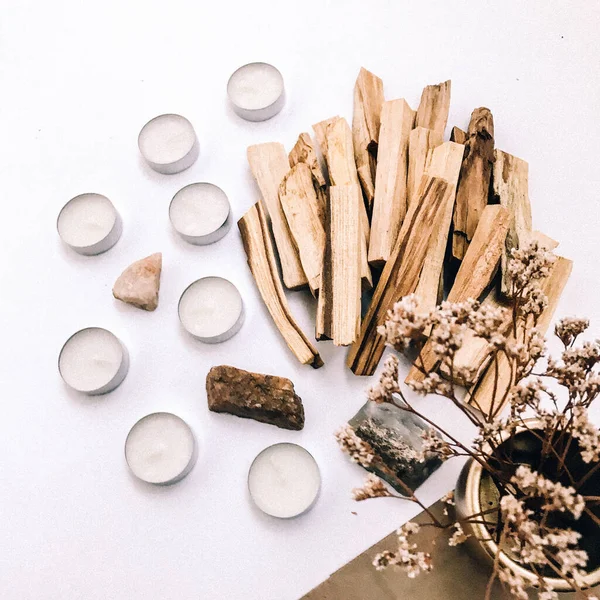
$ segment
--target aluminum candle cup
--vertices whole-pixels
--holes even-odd
[[[172,114],[165,114],[156,117],[144,125],[138,137],[138,146],[143,157],[152,169],[163,174],[173,174],[178,173],[190,167],[196,160],[199,154],[199,144],[193,127],[189,120],[180,115]]]
[[[141,419],[133,426],[128,435],[125,444],[125,456],[127,464],[134,476],[143,481],[157,485],[171,485],[181,480],[190,473],[197,460],[197,446],[194,434],[188,424],[178,416],[165,412],[157,412],[146,416]]]
[[[120,340],[108,330],[101,328],[93,327],[80,330],[70,337],[64,345],[59,356],[59,371],[63,379],[68,386],[75,390],[88,395],[98,395],[110,392],[120,385],[127,374],[129,366],[129,358],[127,350]]]
[[[245,65],[236,70],[230,78],[227,87],[227,93],[233,109],[236,114],[248,121],[263,121],[269,119],[279,113],[285,104],[285,94],[283,78],[280,72],[272,65],[260,62]]]
[[[291,443],[279,443],[266,448],[255,459],[250,468],[248,478],[248,486],[251,498],[258,508],[270,516],[281,518],[291,518],[302,514],[312,508],[320,492],[321,478],[319,468],[313,456],[301,446]]]
[[[194,337],[205,343],[217,343],[225,341],[237,333],[243,324],[244,316],[244,310],[242,298],[237,288],[229,281],[223,278],[213,276],[200,279],[191,284],[183,293],[180,299],[178,310],[180,322],[187,331]]]
[[[100,254],[110,249],[120,238],[122,231],[122,222],[120,216],[110,200],[105,196],[94,193],[85,193],[72,198],[60,211],[57,222],[57,230],[63,242],[80,254],[88,256]]]
[[[226,194],[218,187],[209,183],[193,183],[179,190],[172,199],[169,209],[169,216],[171,223],[178,234],[187,242],[197,245],[204,245],[213,243],[221,239],[229,230],[231,226],[230,207]]]

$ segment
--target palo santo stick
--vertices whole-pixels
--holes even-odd
[[[465,155],[461,169],[454,216],[453,253],[455,258],[462,260],[469,244],[474,234],[481,215],[488,202],[489,187],[492,171],[494,143],[494,129],[492,113],[486,108],[477,108],[472,112],[468,133],[468,138],[465,144]]]
[[[279,198],[279,185],[289,170],[289,160],[282,144],[273,142],[250,146],[247,150],[247,156],[249,164],[263,197],[263,206],[271,222],[272,229],[280,259],[284,284],[288,289],[297,289],[307,285],[307,279],[302,267],[297,249],[293,241]]]
[[[380,268],[388,259],[396,242],[408,206],[407,197],[408,146],[411,129],[413,129],[415,114],[403,98],[384,102],[382,110],[375,192],[373,208],[371,235],[368,254],[369,264]]]
[[[508,210],[498,205],[488,205],[483,212],[479,225],[458,272],[454,283],[447,298],[448,302],[463,302],[471,298],[477,300],[490,283],[499,263],[509,225],[510,217]],[[418,364],[413,365],[405,381],[422,381],[425,376],[420,367],[429,372],[437,367],[437,358],[432,348],[432,343],[428,341],[422,349],[417,360]]]
[[[495,150],[494,154],[495,160],[493,168],[492,186],[494,196],[498,203],[508,209],[511,216],[511,221],[501,261],[501,292],[505,295],[510,295],[510,277],[506,270],[511,251],[527,244],[530,238],[532,229],[532,222],[531,207],[528,192],[528,162],[500,150]]]
[[[305,163],[310,167],[319,206],[319,217],[324,227],[325,225],[326,197],[326,181],[313,143],[308,133],[301,133],[295,145],[289,153],[290,166],[293,167],[299,163]]]
[[[369,212],[371,211],[374,197],[377,147],[378,147],[381,108],[384,101],[383,83],[381,79],[366,69],[361,68],[354,87],[354,103],[352,125],[354,152],[357,172],[364,194]]]
[[[465,144],[468,137],[466,132],[459,128],[454,126],[451,131],[450,137],[450,141],[455,142],[461,144]]]
[[[476,383],[489,363],[493,349],[491,345],[481,338],[475,336],[471,330],[466,330],[462,345],[455,354],[454,361],[455,371],[453,375],[455,383],[466,386]],[[553,239],[538,231],[530,233],[530,241],[536,241],[545,250],[550,251],[557,247],[558,243]],[[492,289],[482,303],[493,307],[502,307],[510,309],[510,304],[504,301],[496,289]],[[512,322],[512,312],[508,312],[506,320],[499,326],[498,333],[505,334],[508,330]],[[446,366],[442,365],[441,373],[449,379],[450,374]]]
[[[238,224],[249,266],[263,300],[277,327],[290,349],[302,364],[309,364],[314,368],[319,368],[324,364],[318,353],[308,340],[295,321],[290,312],[278,274],[273,247],[270,236],[266,215],[261,203],[256,203],[249,210],[238,222]]]
[[[408,159],[407,194],[408,207],[417,195],[421,179],[426,170],[428,153],[442,143],[443,139],[442,133],[422,127],[417,127],[411,131],[409,136]]]
[[[483,376],[476,386],[470,390],[469,403],[488,416],[495,417],[499,415],[505,407],[507,400],[506,395],[515,382],[510,363],[503,353],[498,353],[497,364],[497,378],[496,374],[496,361],[492,362],[488,367]],[[542,335],[546,334],[562,293],[572,270],[572,261],[558,256],[556,261],[552,267],[549,276],[541,283],[541,288],[548,300],[548,304],[539,317],[536,328]],[[517,339],[521,341],[523,334],[522,326],[517,331]],[[498,391],[494,399],[494,386]]]
[[[332,265],[331,228],[331,215],[329,195],[327,195],[325,217],[326,217],[325,230],[326,237],[323,261],[321,284],[317,301],[317,309],[315,329],[315,338],[319,341],[332,339],[333,335],[332,328],[333,296]]]
[[[403,223],[397,242],[380,278],[367,313],[363,321],[359,337],[352,346],[348,355],[347,364],[356,375],[373,375],[384,350],[384,339],[377,332],[377,328],[385,322],[388,312],[399,299],[415,291],[428,246],[430,226],[435,223],[447,190],[447,181],[437,178],[430,178],[424,185],[419,199],[412,205]]]
[[[360,185],[354,160],[354,154],[352,138],[352,133],[345,119],[339,117],[327,125],[326,132],[326,154],[331,186]],[[372,275],[367,260],[367,248],[369,241],[369,235],[370,227],[365,205],[362,201],[359,208],[361,223],[361,236],[360,249],[362,285],[364,289],[370,289],[372,285]]]
[[[318,160],[315,148],[308,133],[301,133],[296,143],[289,154],[289,159],[290,167],[294,167],[297,163],[304,163],[308,165],[310,169],[315,182],[316,186],[321,187],[325,187],[326,183],[324,175]]]
[[[439,84],[426,86],[422,93],[421,100],[416,115],[415,127],[423,127],[433,130],[439,133],[443,136],[447,123],[450,104],[451,90],[451,81],[449,80]]]
[[[283,179],[279,189],[279,198],[292,235],[298,249],[303,270],[306,275],[311,291],[315,297],[321,284],[321,277],[325,244],[325,231],[318,199],[313,184],[311,170],[307,164],[298,162]]]
[[[357,337],[360,326],[361,298],[360,251],[361,224],[359,218],[359,207],[363,200],[359,185],[349,186],[334,186],[330,187],[331,239],[332,301],[332,338],[335,345],[342,346],[352,344]]]
[[[415,292],[419,300],[419,308],[424,312],[434,309],[438,303],[440,282],[443,274],[444,259],[454,206],[457,186],[464,150],[464,146],[451,142],[446,142],[433,150],[431,161],[427,168],[426,176],[431,177],[437,177],[445,179],[448,184],[445,197],[440,208],[441,216],[429,234],[431,239],[417,287]]]

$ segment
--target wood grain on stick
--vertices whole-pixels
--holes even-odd
[[[382,109],[375,191],[368,258],[370,264],[377,267],[383,266],[389,258],[396,241],[408,207],[407,190],[408,152],[410,134],[414,126],[415,113],[403,98],[384,102]]]
[[[465,155],[463,160],[457,193],[456,204],[453,221],[454,225],[453,242],[452,248],[454,257],[461,260],[465,255],[467,248],[475,233],[479,220],[488,201],[490,182],[494,157],[494,127],[492,113],[486,108],[477,108],[472,113],[468,131],[468,138],[465,144]]]
[[[360,185],[356,169],[353,146],[352,133],[348,124],[345,119],[339,118],[326,125],[326,154],[331,186]],[[372,277],[367,258],[367,251],[369,240],[370,227],[365,205],[362,201],[360,206],[361,234],[360,250],[361,262],[361,273],[363,289],[370,289],[372,285]]]
[[[504,207],[497,205],[488,205],[484,210],[475,234],[457,274],[453,285],[447,298],[448,302],[463,302],[469,299],[477,300],[489,285],[497,269],[504,246],[505,238],[508,230],[510,218],[509,212]],[[433,349],[433,343],[428,341],[421,350],[417,363],[428,372],[435,369],[438,361]],[[426,375],[414,364],[405,381],[422,381]]]
[[[434,149],[424,179],[431,177],[438,177],[446,180],[448,185],[440,210],[440,216],[435,225],[430,232],[430,243],[415,292],[419,300],[419,309],[426,312],[434,309],[439,302],[440,283],[442,279],[447,242],[451,224],[459,175],[465,146],[452,142],[446,142]]]
[[[450,137],[450,141],[455,142],[461,144],[465,144],[467,140],[467,133],[463,130],[454,125],[451,131]]]
[[[345,346],[354,342],[357,337],[360,326],[361,300],[360,249],[360,237],[361,231],[359,206],[362,202],[362,195],[359,185],[335,186],[330,187],[331,235],[332,304],[332,338],[335,345]]]
[[[408,207],[418,194],[422,176],[426,173],[428,155],[431,159],[430,151],[442,144],[443,137],[440,132],[421,127],[417,127],[410,132],[409,140],[408,159],[407,192]]]
[[[255,145],[248,147],[247,156],[251,170],[261,191],[263,207],[270,220],[274,238],[281,264],[284,284],[288,289],[297,289],[303,287],[307,284],[307,279],[302,267],[297,249],[293,241],[279,198],[279,186],[284,177],[290,169],[288,157],[282,144],[273,142]]]
[[[321,284],[321,277],[325,244],[325,230],[324,215],[319,206],[319,202],[313,184],[313,180],[310,167],[304,163],[297,163],[282,180],[279,190],[279,198],[293,238],[298,249],[303,270],[306,275],[311,292],[316,296]]]
[[[426,86],[423,90],[420,103],[416,115],[415,127],[424,127],[435,131],[439,133],[443,136],[447,123],[449,111],[451,95],[451,81],[449,80],[439,84]]]
[[[435,177],[428,180],[422,191],[421,197],[412,205],[404,221],[395,246],[379,280],[366,316],[363,321],[359,337],[350,349],[346,363],[356,375],[373,375],[384,351],[384,339],[377,332],[377,327],[384,324],[388,312],[399,299],[415,291],[428,247],[430,227],[435,223],[447,191],[447,181]]]
[[[470,391],[469,403],[488,416],[496,417],[503,411],[507,401],[506,395],[515,382],[510,363],[504,354],[499,353],[496,361],[491,362],[481,379]],[[571,272],[573,264],[571,260],[558,256],[556,261],[552,267],[549,276],[541,283],[541,288],[548,300],[548,304],[539,317],[536,327],[541,334],[545,335],[551,322],[560,298]],[[517,331],[517,339],[522,341],[523,331],[522,325]],[[494,396],[494,387],[496,387],[497,392]]]
[[[315,368],[320,368],[324,364],[318,353],[301,330],[292,316],[279,278],[274,251],[268,227],[266,215],[261,203],[256,203],[249,210],[238,222],[238,226],[242,239],[249,267],[263,300],[277,327],[289,348],[302,364],[308,364]]]
[[[501,292],[506,295],[510,295],[511,288],[510,277],[506,270],[511,250],[527,245],[531,237],[532,227],[532,217],[528,191],[528,162],[500,150],[495,150],[494,155],[495,159],[493,169],[492,184],[494,199],[509,211],[511,220],[501,261]]]
[[[357,173],[362,187],[369,212],[371,211],[374,197],[376,164],[376,160],[379,136],[381,108],[384,101],[383,83],[381,79],[366,69],[361,68],[354,87],[354,101],[352,127],[354,150]]]

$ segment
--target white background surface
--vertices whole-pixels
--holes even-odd
[[[102,2],[3,0],[0,27],[0,179],[2,223],[0,362],[3,401],[0,422],[0,597],[4,600],[294,600],[414,513],[413,507],[385,499],[358,505],[350,501],[350,489],[361,482],[364,474],[339,453],[331,433],[360,407],[368,380],[358,379],[343,367],[345,351],[320,344],[326,367],[316,371],[296,363],[269,320],[249,273],[236,227],[215,246],[195,248],[175,239],[168,222],[167,205],[178,188],[195,181],[212,181],[227,191],[237,220],[259,195],[245,162],[246,145],[279,139],[290,149],[298,133],[334,113],[351,117],[353,83],[361,64],[383,77],[387,99],[404,96],[415,109],[423,86],[452,78],[450,125],[467,126],[471,109],[484,104],[494,111],[497,146],[529,160],[534,226],[561,241],[560,251],[576,262],[558,313],[590,316],[596,333],[600,330],[598,295],[599,165],[600,15],[598,2],[429,2],[379,1],[301,2],[106,1]],[[209,366],[224,363],[292,378],[308,412],[305,431],[298,433],[207,411],[204,382]],[[323,471],[323,494],[313,511],[296,521],[277,521],[258,514],[249,503],[245,479],[251,459],[267,444],[286,440],[299,442],[313,452]],[[175,487],[159,489],[138,484],[129,476],[122,453],[126,432],[139,417],[154,410],[170,410],[189,420],[200,440],[201,454],[193,474]],[[58,376],[56,362],[61,345],[71,333],[89,324],[107,327],[122,338],[131,352],[131,371],[121,388],[106,397],[88,399],[68,392]],[[176,313],[178,296],[193,279],[210,274],[223,274],[238,285],[247,303],[247,321],[238,336],[216,347],[194,342],[179,329]],[[113,200],[124,218],[124,237],[104,256],[83,259],[62,247],[55,231],[56,214],[67,199],[85,191],[101,192]],[[136,142],[139,129],[151,116],[176,111],[191,119],[200,137],[201,157],[191,169],[174,177],[155,174],[140,163]],[[288,103],[280,115],[265,124],[244,123],[226,107],[225,84],[235,68],[254,59],[278,65],[287,83]],[[160,304],[156,313],[145,313],[112,300],[112,282],[128,263],[158,250],[165,254]],[[421,491],[429,502],[451,487],[460,465],[448,464]],[[466,437],[469,433],[443,402],[430,402],[426,409]],[[302,294],[290,294],[292,307],[306,331],[312,331],[312,315]]]

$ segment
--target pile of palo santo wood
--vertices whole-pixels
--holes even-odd
[[[425,87],[417,111],[413,111],[404,99],[385,100],[382,79],[362,68],[355,83],[352,128],[338,115],[312,126],[325,163],[323,167],[309,133],[301,133],[289,156],[280,142],[265,143],[248,147],[248,161],[263,198],[238,221],[249,265],[263,299],[290,349],[302,363],[318,367],[323,364],[315,347],[293,319],[283,291],[275,255],[275,247],[280,261],[283,283],[290,290],[308,287],[317,301],[316,339],[350,346],[347,363],[356,375],[373,375],[385,348],[376,328],[385,321],[387,312],[404,296],[415,292],[424,311],[434,308],[443,298],[445,269],[449,301],[458,302],[472,298],[499,304],[507,301],[506,265],[509,251],[535,239],[548,250],[558,244],[532,228],[527,162],[494,147],[494,122],[488,108],[475,108],[466,132],[454,126],[448,142],[443,141],[449,113],[451,81]],[[491,350],[483,340],[468,336],[456,359],[460,367],[472,367],[473,379],[459,383],[470,386],[479,380],[483,389]],[[550,301],[540,321],[541,329],[547,328],[570,271],[571,262],[559,257],[543,287]],[[375,284],[370,305],[361,323],[361,296]],[[409,377],[418,378],[420,373],[414,367]]]

